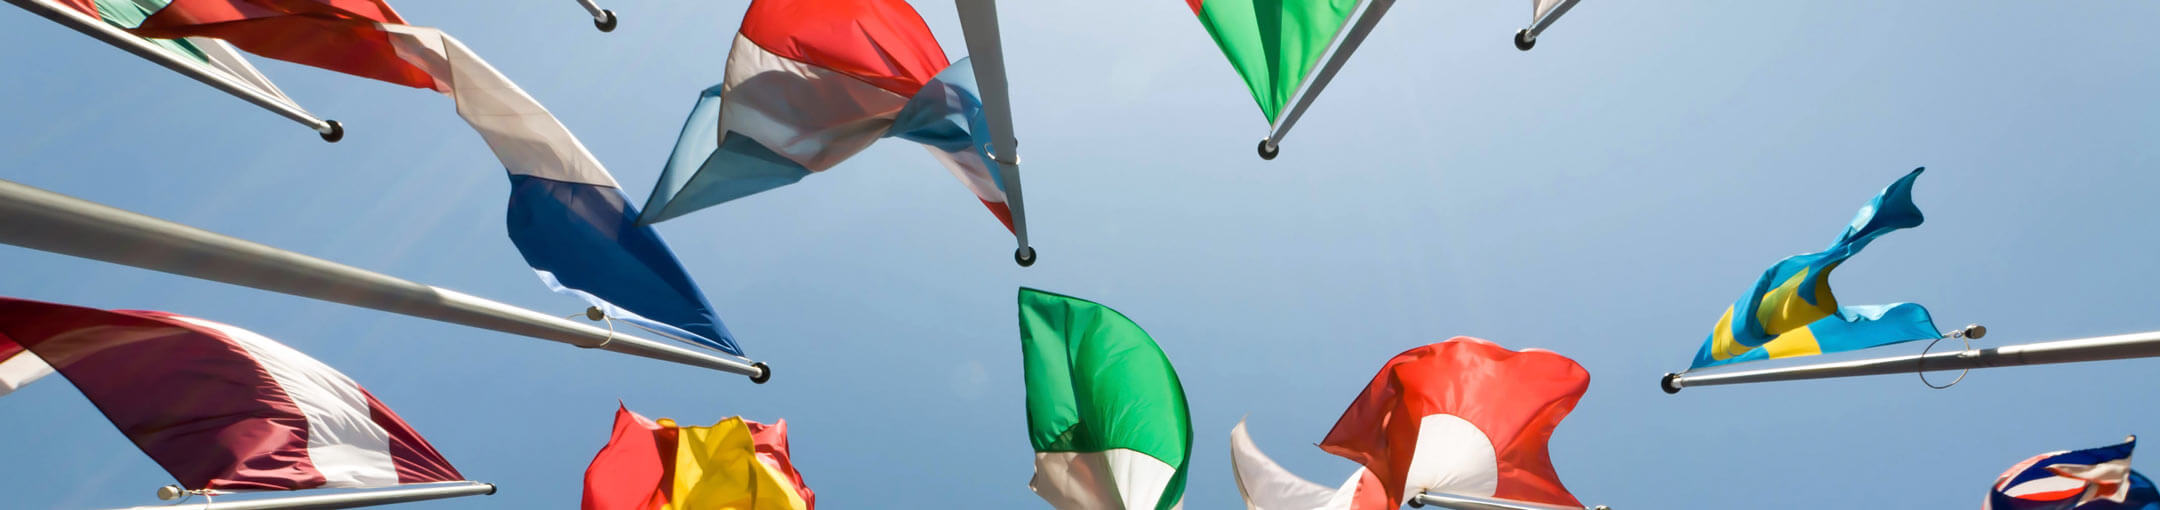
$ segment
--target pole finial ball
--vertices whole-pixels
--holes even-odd
[[[1963,332],[1965,337],[1971,339],[1979,339],[1984,337],[1987,332],[1987,328],[1979,324],[1971,324],[1964,328]]]

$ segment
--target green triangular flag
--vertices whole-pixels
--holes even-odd
[[[1018,296],[1030,440],[1036,452],[1036,473],[1029,486],[1057,509],[1172,509],[1181,505],[1192,436],[1187,402],[1172,364],[1145,331],[1118,312],[1090,301],[1021,287]]]
[[[1335,37],[1344,27],[1357,4],[1356,0],[1187,0],[1202,23],[1246,82],[1267,119],[1273,123],[1324,54]]]

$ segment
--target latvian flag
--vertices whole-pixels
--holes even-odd
[[[812,173],[825,171],[884,137],[897,137],[924,144],[1010,231],[1012,222],[1002,185],[987,154],[988,134],[971,66],[965,59],[950,64],[921,16],[901,0],[753,0],[728,58],[724,82],[704,90],[692,111],[639,222],[649,224],[795,182]]]
[[[317,488],[362,488],[463,480],[462,476],[428,443],[389,409],[345,375],[291,348],[247,330],[201,319],[151,311],[109,311],[0,297],[0,386],[0,391],[30,382],[21,376],[48,365],[74,384],[121,432],[188,489],[249,490],[291,490]]]

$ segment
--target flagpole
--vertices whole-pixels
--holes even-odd
[[[1270,135],[1259,144],[1258,151],[1263,160],[1273,160],[1279,152],[1279,143],[1354,52],[1392,5],[1395,0],[1373,0],[1351,29],[1343,33],[1340,41],[1325,63],[1308,80],[1293,106],[1271,130]]]
[[[1020,163],[1009,101],[1007,75],[1002,54],[1002,45],[995,0],[955,0],[956,6],[982,98],[983,108],[991,133],[991,159],[998,165],[999,181],[1005,193],[1018,247],[1014,255],[1016,263],[1024,268],[1036,262],[1036,254],[1029,242],[1019,169]]]
[[[497,487],[488,483],[467,481],[450,483],[359,492],[242,500],[131,507],[120,510],[325,510],[365,507],[479,495],[494,495]],[[167,499],[169,488],[159,490],[161,499]],[[177,498],[177,490],[171,494]]]
[[[1450,494],[1420,492],[1407,503],[1414,508],[1421,508],[1428,505],[1451,510],[1585,510],[1587,507],[1578,507],[1538,503],[1495,498],[1482,498]],[[1601,505],[1587,508],[1594,510],[1610,510]]]
[[[578,0],[579,4],[593,17],[596,28],[602,32],[611,32],[616,28],[618,19],[613,11],[601,8],[592,0]]]
[[[1543,17],[1534,21],[1531,27],[1519,31],[1514,38],[1514,44],[1519,51],[1530,51],[1534,46],[1537,38],[1542,32],[1579,2],[1579,0],[1563,0],[1564,1]]]
[[[744,375],[761,384],[772,375],[764,363],[653,340],[457,292],[376,273],[107,206],[0,179],[0,243],[377,310]]]
[[[5,0],[12,4],[57,23],[121,49],[313,129],[327,142],[338,142],[345,133],[341,124],[333,120],[323,120],[288,102],[280,100],[224,74],[171,54],[146,40],[117,27],[72,9],[38,0]]]
[[[2160,357],[2160,330],[2130,334],[2061,340],[1999,347],[1869,359],[1754,370],[1700,374],[1665,374],[1659,386],[1670,395],[1686,387],[1911,373],[1927,370],[1948,370],[2033,365]]]

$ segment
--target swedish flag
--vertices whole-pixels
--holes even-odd
[[[1828,284],[1829,273],[1878,237],[1889,232],[1920,225],[1924,218],[1911,199],[1912,184],[1925,168],[1917,169],[1892,184],[1861,209],[1837,240],[1825,251],[1788,257],[1764,272],[1749,294],[1728,308],[1698,353],[1690,369],[1748,361],[1853,350],[1941,336],[1924,306],[1911,303],[1864,306],[1839,306]]]

